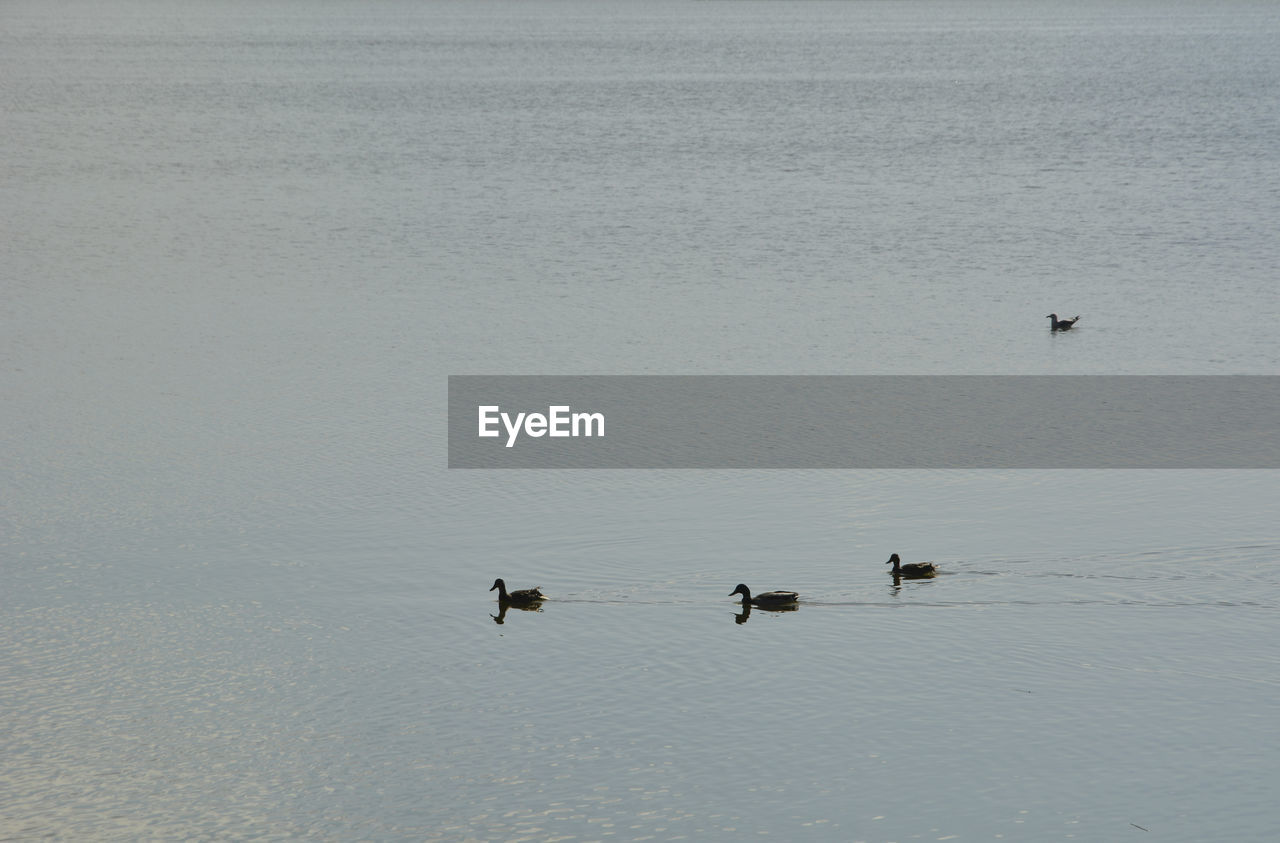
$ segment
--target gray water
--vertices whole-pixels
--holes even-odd
[[[0,434],[0,838],[671,839],[769,834],[781,839],[1270,840],[1279,824],[1280,480],[1274,471],[448,471],[444,406],[448,374],[1277,374],[1280,191],[1280,15],[1270,3],[784,2],[20,2],[0,6],[0,226]],[[741,612],[727,595],[737,583],[802,592],[795,612]],[[496,576],[550,595],[541,611],[500,611],[488,587]],[[891,553],[939,564],[938,578],[894,584],[884,563]],[[1046,313],[1083,316],[1070,333],[1050,334]]]

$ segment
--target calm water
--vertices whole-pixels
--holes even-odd
[[[672,839],[758,835],[811,840],[1061,839],[1261,840],[1275,835],[1280,774],[1280,479],[1275,471],[449,472],[444,467],[447,374],[1276,374],[1280,369],[1276,267],[1280,262],[1280,14],[1272,3],[802,2],[79,2],[0,7],[0,226],[0,434],[0,839],[278,838],[355,839]],[[740,614],[727,595],[737,583],[803,592],[797,612]],[[551,595],[541,612],[500,612],[487,588],[496,575]],[[891,552],[941,565],[937,579],[894,584],[884,563]],[[1049,334],[1048,312],[1083,316],[1072,333]]]

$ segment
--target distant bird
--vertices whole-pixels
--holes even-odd
[[[753,597],[748,587],[744,584],[739,584],[729,596],[742,595],[742,603],[746,606],[754,605],[763,607],[778,606],[798,602],[798,593],[790,591],[775,591],[765,592]]]
[[[1051,320],[1051,331],[1063,331],[1071,329],[1080,318],[1079,314],[1073,318],[1059,320],[1056,313],[1052,313],[1045,317]]]
[[[894,566],[891,573],[895,575],[910,578],[922,578],[933,577],[937,572],[936,566],[930,562],[922,562],[902,564],[898,554],[894,552],[886,563]]]
[[[536,604],[545,599],[539,587],[528,589],[518,590],[508,593],[503,579],[497,578],[489,591],[498,590],[499,594],[498,599],[500,604],[518,606],[527,606]]]

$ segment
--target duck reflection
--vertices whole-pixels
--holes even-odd
[[[920,584],[914,587],[924,587],[933,579],[933,575],[923,576],[916,576],[897,574],[893,574],[890,589],[890,593],[895,596],[899,595],[902,591],[902,585],[904,580]]]
[[[790,604],[782,604],[770,606],[762,606],[758,605],[754,607],[755,611],[775,613],[794,612],[799,610],[799,603],[792,603]],[[749,603],[744,602],[741,607],[742,611],[734,615],[736,624],[743,624],[750,618],[753,610],[753,606]]]
[[[500,625],[505,623],[506,616],[509,609],[514,608],[520,611],[527,612],[542,612],[541,604],[530,604],[524,605],[514,604],[510,602],[499,602],[499,612],[497,615],[489,614],[495,623]]]

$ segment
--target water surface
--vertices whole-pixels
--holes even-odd
[[[2,285],[0,515],[0,836],[9,838],[284,837],[407,839],[638,839],[770,834],[786,839],[1114,839],[1146,829],[1168,840],[1260,839],[1275,827],[1280,491],[1274,471],[874,471],[450,472],[444,467],[447,374],[1275,374],[1280,360],[1276,315],[1280,21],[1270,3],[627,3],[348,3],[8,3],[0,13]],[[727,595],[737,583],[801,591],[798,611],[744,617]],[[541,611],[500,613],[487,588],[495,576],[551,595]],[[938,578],[894,584],[884,563],[891,552],[940,565]],[[1048,312],[1083,317],[1071,333],[1050,334]]]

